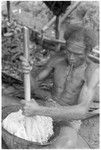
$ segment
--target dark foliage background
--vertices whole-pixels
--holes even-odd
[[[6,18],[5,20],[4,13],[5,15],[7,11],[6,6],[6,2],[2,2],[2,28],[6,26],[7,26],[8,30],[8,31],[13,33],[13,36],[8,36],[10,35],[4,36],[2,34],[2,71],[17,77],[18,79],[20,74],[21,69],[19,60],[18,59],[19,55],[23,53],[23,39],[21,27],[18,23],[26,25],[32,28],[36,29],[40,32],[42,28],[53,16],[53,14],[49,9],[43,2],[31,1],[14,1],[12,2],[11,3],[11,24],[7,23]],[[96,2],[81,2],[81,3],[78,7],[69,17],[71,23],[78,22],[82,22],[84,26],[89,26],[94,30],[97,32],[99,31],[99,2],[95,1]],[[40,48],[33,43],[29,43],[31,44],[30,49],[31,54],[35,57],[35,53],[36,51],[40,53],[37,54],[36,52],[37,57],[42,57],[42,56],[39,51],[41,50],[38,50],[43,48]],[[44,34],[48,37],[54,37],[54,25]],[[76,2],[72,2],[72,4]]]

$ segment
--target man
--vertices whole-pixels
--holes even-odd
[[[36,102],[32,102],[21,101],[24,105],[23,109],[23,113],[27,116],[41,115],[48,116],[52,117],[54,121],[58,122],[59,123],[64,122],[64,125],[62,124],[59,135],[52,144],[50,148],[87,148],[87,146],[81,138],[77,133],[78,128],[78,124],[80,124],[80,119],[83,119],[87,114],[91,103],[92,103],[94,96],[95,91],[99,81],[99,65],[89,60],[87,56],[88,54],[96,44],[96,38],[93,32],[92,32],[87,29],[80,26],[70,25],[72,26],[68,26],[67,31],[65,31],[64,36],[65,39],[67,44],[67,51],[68,65],[65,59],[61,57],[57,60],[55,59],[53,65],[51,61],[48,66],[38,75],[36,79],[32,79],[31,81],[33,89],[35,90],[35,84],[38,88],[36,80],[41,80],[45,78],[53,68],[54,68],[54,70],[55,92],[49,95],[45,94],[50,98],[51,97],[56,102],[53,102],[59,105],[57,105],[49,107],[36,105]],[[29,73],[30,69],[29,63],[23,57],[23,70],[25,73]],[[55,63],[55,67],[52,66],[54,66]],[[72,121],[75,120],[77,121]]]

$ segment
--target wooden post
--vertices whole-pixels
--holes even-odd
[[[57,16],[56,18],[56,22],[55,25],[56,23],[55,29],[55,33],[56,39],[59,39],[59,16]]]
[[[59,29],[59,16],[56,17],[55,30],[55,35],[56,39],[60,40],[59,39],[60,34]],[[59,42],[56,47],[56,51],[59,51],[60,49],[61,44]]]
[[[7,1],[7,10],[8,20],[10,23],[10,1]]]

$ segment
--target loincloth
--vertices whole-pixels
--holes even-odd
[[[71,121],[67,121],[69,122],[63,121],[55,122],[54,124],[60,127],[60,128],[64,126],[68,126],[73,128],[74,129],[78,132],[81,126],[82,122],[81,120],[75,120]],[[48,99],[47,103],[46,101],[46,106],[49,107],[60,107],[60,105],[58,103],[51,99]]]

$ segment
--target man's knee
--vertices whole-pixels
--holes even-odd
[[[76,138],[75,139],[77,138],[77,131],[71,127],[64,127],[62,128],[61,129],[60,134],[61,136],[65,136],[69,138],[70,139]]]
[[[62,128],[59,135],[56,140],[54,144],[54,148],[59,148],[57,149],[62,148],[62,149],[65,148],[75,148],[75,147],[77,140],[77,133],[73,128],[69,127],[65,127],[63,128]]]
[[[75,144],[74,140],[68,139],[68,137],[65,137],[61,138],[59,143],[56,143],[56,148],[58,149],[62,148],[62,149],[75,148],[76,142]]]

